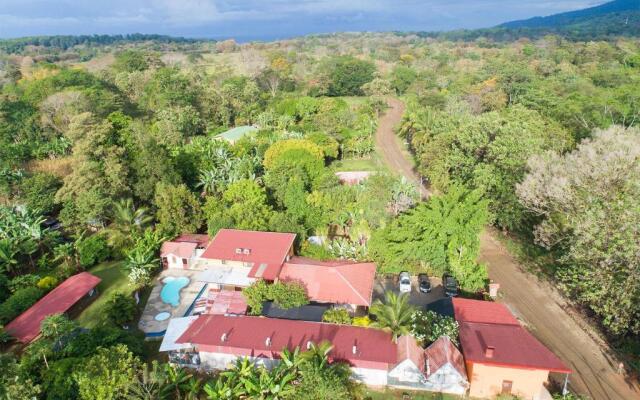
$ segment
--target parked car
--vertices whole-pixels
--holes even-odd
[[[399,274],[399,278],[398,282],[399,286],[399,291],[402,293],[406,293],[411,292],[411,278],[409,273],[405,271],[404,271]]]
[[[442,278],[442,284],[444,288],[445,295],[449,297],[454,297],[458,296],[459,292],[458,288],[458,284],[455,278],[449,274],[445,273]]]
[[[418,285],[419,291],[423,293],[427,293],[431,292],[431,283],[427,274],[419,274],[418,277]]]

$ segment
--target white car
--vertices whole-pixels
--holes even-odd
[[[411,292],[411,278],[409,273],[407,272],[401,272],[399,275],[399,281],[398,279],[399,289],[400,293],[407,293]]]

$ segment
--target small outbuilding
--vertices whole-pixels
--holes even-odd
[[[235,127],[229,130],[219,134],[215,137],[218,139],[224,140],[231,144],[235,144],[237,141],[250,134],[252,134],[258,131],[258,128],[254,126],[250,126],[241,126]]]
[[[25,344],[34,340],[40,333],[40,327],[43,320],[48,316],[69,311],[76,303],[86,296],[93,297],[96,293],[95,287],[101,282],[101,279],[87,272],[83,272],[72,276],[67,279],[42,298],[31,307],[8,324],[5,329],[12,336],[18,341]]]

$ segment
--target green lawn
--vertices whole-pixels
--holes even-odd
[[[404,394],[407,394],[411,400],[451,400],[462,399],[463,397],[447,394],[430,392],[420,391],[397,390],[385,389],[379,391],[370,389],[365,392],[365,399],[376,400],[402,399]]]
[[[336,172],[353,171],[376,171],[381,169],[376,159],[372,158],[364,158],[362,159],[347,159],[334,161],[331,165],[335,170]]]
[[[75,319],[82,327],[90,328],[95,327],[99,322],[103,321],[104,315],[104,309],[107,302],[115,292],[122,291],[120,292],[131,293],[132,290],[128,283],[127,275],[121,267],[122,261],[103,262],[87,271],[103,279],[98,286],[99,296]]]

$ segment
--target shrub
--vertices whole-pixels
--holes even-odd
[[[279,282],[269,286],[269,300],[274,301],[277,306],[284,309],[298,307],[309,303],[305,287],[301,284],[296,282]]]
[[[4,274],[0,273],[0,303],[4,302],[9,296],[10,292],[9,291],[9,281],[7,277]]]
[[[368,315],[364,315],[366,316],[359,317],[355,317],[351,323],[355,326],[366,327],[370,326],[372,322]]]
[[[428,344],[433,342],[442,336],[447,336],[453,343],[458,344],[458,334],[459,324],[451,317],[443,316],[432,311],[428,311],[424,312],[420,311],[416,311],[412,316],[411,329],[412,333],[417,339],[425,342]]]
[[[86,268],[97,264],[106,260],[109,256],[109,250],[106,238],[101,235],[97,234],[89,237],[81,241],[78,245],[79,260],[81,265]]]
[[[301,246],[300,252],[299,254],[304,257],[310,258],[323,261],[335,259],[333,255],[326,247],[305,241]]]
[[[253,315],[261,315],[264,301],[273,301],[279,307],[285,309],[296,307],[308,304],[308,299],[305,288],[300,284],[296,282],[280,282],[268,284],[264,281],[260,280],[243,290],[243,294],[246,300],[248,305],[251,309],[250,313]]]
[[[8,343],[12,340],[12,336],[6,331],[3,325],[0,325],[0,344],[4,344]]]
[[[137,311],[137,305],[134,299],[130,296],[123,293],[115,293],[107,304],[105,313],[107,318],[116,325],[123,326],[130,322],[135,318]]]
[[[23,180],[20,185],[21,198],[24,200],[29,209],[36,209],[46,214],[50,213],[56,210],[55,197],[56,192],[62,187],[62,182],[60,178],[48,173],[35,173],[35,174]]]
[[[14,278],[9,281],[8,286],[9,290],[14,293],[18,290],[33,287],[35,287],[40,279],[40,276],[32,274],[24,274]]]
[[[4,303],[0,305],[0,324],[6,324],[25,311],[41,298],[44,292],[36,286],[19,289],[8,298]]]
[[[38,281],[36,285],[37,285],[37,287],[43,290],[48,291],[52,289],[57,286],[58,282],[57,278],[56,278],[52,276],[46,276]]]
[[[351,317],[348,311],[344,308],[331,308],[325,311],[322,318],[323,322],[333,323],[338,324],[351,324]]]

